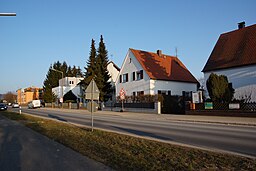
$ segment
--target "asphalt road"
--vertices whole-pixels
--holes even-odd
[[[106,114],[109,112],[105,111],[100,113],[94,113],[94,128],[99,128],[139,136],[156,139],[173,143],[183,144],[216,151],[224,151],[254,157],[256,157],[256,126],[232,125],[207,123],[193,122],[181,122],[166,120],[155,120],[136,118],[125,118],[120,115]],[[70,122],[87,126],[91,126],[91,116],[88,111],[76,110],[61,110],[35,109],[27,109],[23,108],[22,111],[23,112],[35,115],[47,117],[66,122]],[[17,109],[8,109],[11,110],[19,110]]]

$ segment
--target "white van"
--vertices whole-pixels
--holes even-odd
[[[28,103],[28,107],[29,109],[40,108],[41,104],[41,101],[39,100],[33,100]]]

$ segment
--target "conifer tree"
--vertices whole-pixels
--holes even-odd
[[[77,69],[75,65],[74,65],[71,71],[72,72],[72,76],[78,77],[82,77],[82,73],[80,68],[79,65]]]
[[[51,65],[46,76],[46,80],[45,78],[43,85],[44,83],[43,87],[44,91],[44,96],[43,94],[44,101],[49,103],[55,101],[56,99],[53,93],[52,92],[52,88],[59,85],[58,84],[58,83],[56,79],[55,80],[56,76],[56,72],[55,74],[54,71],[51,70],[52,66],[53,65]],[[55,64],[56,66],[56,63]]]
[[[111,92],[111,85],[109,80],[110,78],[109,71],[108,73],[107,66],[109,61],[108,60],[108,53],[105,46],[103,39],[103,37],[101,34],[99,45],[97,52],[96,63],[96,74],[95,81],[100,91],[100,101],[107,101],[109,97],[109,93]]]
[[[70,77],[74,76],[73,75],[71,66],[68,66],[67,72],[67,76]]]
[[[212,101],[217,102],[230,102],[232,99],[234,94],[234,90],[232,86],[233,85],[228,82],[228,78],[224,75],[218,75],[213,73],[212,72],[207,80],[206,84],[209,95],[212,100]]]
[[[92,79],[93,78],[95,77],[96,69],[96,53],[95,42],[93,38],[91,42],[91,47],[90,54],[89,58],[87,62],[87,67],[85,67],[84,78],[83,84],[85,88],[87,87]]]

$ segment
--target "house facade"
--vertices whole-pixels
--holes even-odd
[[[17,103],[19,103],[19,105],[24,105],[28,103],[29,101],[36,100],[42,100],[43,98],[43,88],[36,87],[32,86],[32,87],[23,88],[19,89],[15,92],[17,92]]]
[[[120,72],[120,68],[112,61],[110,61],[107,66],[107,69],[110,75],[110,80],[108,81],[110,81],[112,86],[115,86],[116,81],[119,73]]]
[[[80,84],[79,83],[85,78],[79,77],[66,77],[64,78],[59,80],[59,86],[52,89],[52,91],[57,97],[59,100],[62,96],[62,89],[63,91],[63,96],[70,91],[77,97],[78,101],[83,102],[84,92],[82,91],[84,91]],[[113,88],[115,90],[115,85],[117,77],[119,73],[120,69],[115,63],[111,61],[108,65],[107,68],[108,71],[110,75],[111,76],[109,81],[110,81]],[[114,90],[113,93],[114,98],[115,96],[115,92]]]
[[[110,80],[109,80],[111,84],[112,88],[112,91],[111,96],[109,100],[109,103],[113,103],[111,102],[115,101],[116,93],[116,89],[115,85],[118,77],[119,71],[120,73],[120,68],[112,61],[110,61],[107,66],[107,69],[110,75]]]
[[[64,78],[59,80],[59,86],[54,88],[52,88],[52,91],[57,97],[59,100],[62,96],[62,94],[63,92],[63,96],[70,91],[72,91],[72,92],[81,102],[82,98],[83,97],[81,97],[83,93],[81,88],[80,85],[77,85],[85,78],[79,77],[66,77]]]
[[[205,82],[209,77],[212,72],[218,75],[226,75],[229,81],[232,85],[235,90],[234,98],[239,99],[247,99],[248,102],[256,102],[256,24],[246,27],[244,22],[238,24],[238,29],[233,31],[221,34],[209,58],[202,71],[204,74]]]
[[[183,92],[193,92],[197,91],[198,82],[195,78],[182,63],[177,57],[170,56],[162,54],[161,50],[158,50],[156,53],[133,49],[129,49],[121,68],[116,85],[116,95],[118,96],[121,89],[125,90],[125,94],[129,96],[144,95],[148,94],[151,95],[159,94],[176,95],[182,95]]]

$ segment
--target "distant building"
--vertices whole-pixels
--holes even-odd
[[[256,24],[246,27],[245,26],[245,22],[238,23],[238,29],[233,31],[221,34],[211,54],[202,71],[204,74],[205,82],[209,77],[212,72],[218,75],[226,75],[229,81],[232,85],[235,90],[235,94],[234,96],[236,99],[249,98],[248,101],[252,101],[256,102]]]
[[[119,77],[116,83],[116,95],[118,96],[121,89],[123,89],[128,96],[132,96],[147,94],[153,95],[157,94],[176,95],[183,95],[184,92],[197,92],[198,82],[194,76],[190,72],[178,58],[178,57],[171,56],[163,54],[161,50],[158,50],[156,53],[133,49],[129,49],[122,66],[119,75]]]
[[[111,60],[108,64],[107,69],[111,77],[110,80],[112,86],[115,86],[116,81],[119,73],[120,72],[120,68],[112,61]]]
[[[80,102],[83,102],[84,94],[83,89],[79,83],[85,78],[79,77],[66,77],[64,78],[59,80],[59,86],[54,88],[52,88],[52,92],[56,95],[58,99],[60,99],[62,95],[62,87],[63,89],[63,96],[70,91],[75,95]],[[110,81],[113,88],[114,89],[116,88],[114,87],[120,68],[115,64],[111,61],[108,65],[107,68],[111,77],[110,78],[109,82]],[[114,90],[113,93],[115,92]]]
[[[21,105],[26,104],[30,101],[35,100],[42,100],[43,98],[43,88],[33,87],[33,86],[31,87],[18,89],[16,92],[17,92],[17,102]]]
[[[62,96],[62,88],[63,90],[63,96],[70,91],[78,98],[78,100],[82,101],[82,96],[83,94],[82,89],[80,85],[77,85],[85,78],[79,77],[66,77],[64,78],[59,80],[59,86],[54,88],[52,88],[52,91],[57,97],[59,100]]]
[[[110,75],[111,76],[109,81],[111,82],[112,89],[111,98],[109,99],[111,103],[112,102],[115,101],[116,97],[115,99],[116,95],[116,89],[115,85],[118,77],[119,71],[120,73],[120,68],[112,61],[111,60],[108,64],[107,69]]]

